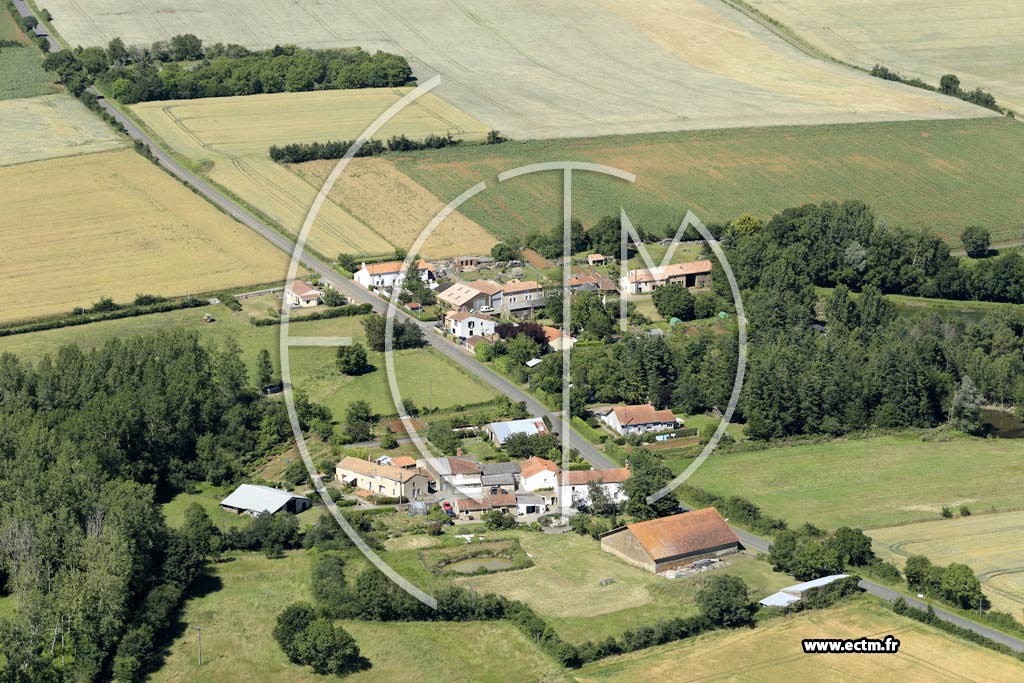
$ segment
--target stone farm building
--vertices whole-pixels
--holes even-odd
[[[718,557],[735,552],[740,548],[739,539],[714,507],[702,509],[629,525],[608,532],[601,537],[601,548],[629,563],[656,573],[691,563],[704,558]]]
[[[429,484],[428,477],[421,471],[415,468],[405,468],[382,464],[372,461],[351,457],[344,457],[336,467],[336,475],[338,480],[355,488],[370,492],[376,495],[393,498],[414,499],[427,494]]]
[[[282,511],[297,514],[311,507],[313,503],[309,498],[278,489],[265,486],[249,484],[242,484],[220,502],[222,509],[238,513],[253,516],[268,514],[272,515]]]
[[[711,283],[712,262],[708,260],[701,260],[684,263],[660,266],[650,269],[641,269],[631,270],[622,277],[620,285],[621,291],[631,294],[649,293],[658,288],[667,284],[680,284],[688,288],[708,288]]]

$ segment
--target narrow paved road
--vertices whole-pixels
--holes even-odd
[[[146,144],[160,164],[173,174],[194,188],[207,199],[290,255],[295,247],[292,239],[275,230],[180,164],[161,148],[129,118],[101,96],[98,104],[125,127],[131,137]],[[559,412],[550,410],[518,386],[477,361],[462,348],[433,331],[434,324],[421,322],[399,310],[396,316],[414,322],[422,328],[429,345],[498,391],[515,401],[524,402],[532,415],[547,415],[555,433],[563,437],[567,433]],[[322,279],[353,301],[369,303],[382,315],[388,308],[387,302],[336,272],[331,265],[304,251],[301,264],[318,273]],[[569,445],[579,450],[581,456],[594,467],[602,469],[618,466],[577,432],[572,430]]]
[[[128,118],[101,97],[100,105],[123,125],[131,137],[145,143],[162,166],[194,188],[210,201],[290,255],[294,247],[293,241],[274,230],[174,160]],[[431,331],[431,323],[422,323],[399,311],[397,315],[420,324],[430,345],[511,399],[525,402],[529,411],[536,415],[548,415],[557,434],[565,434],[560,413],[550,411],[531,396],[509,381],[473,359],[458,346]],[[302,264],[319,273],[321,277],[351,299],[372,304],[377,311],[383,313],[387,308],[386,302],[334,271],[332,266],[304,252]],[[968,629],[1005,645],[1018,652],[1024,652],[1024,641],[1005,634],[936,607],[933,612],[941,619]],[[571,443],[592,466],[599,468],[616,467],[614,463],[573,430]],[[872,581],[862,580],[859,585],[867,592],[888,601],[903,597],[911,605],[920,609],[927,609],[927,603],[908,597]],[[770,545],[768,540],[737,528],[733,528],[744,547],[761,552],[768,552]],[[33,15],[24,0],[14,0],[15,6],[22,16]],[[50,35],[51,52],[60,52],[61,46]]]

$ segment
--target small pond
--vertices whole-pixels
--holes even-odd
[[[463,574],[473,574],[482,569],[489,571],[496,571],[508,569],[512,567],[513,563],[511,559],[502,557],[473,557],[448,564],[444,566],[444,571],[451,571]]]
[[[1012,413],[1004,411],[987,409],[982,409],[981,416],[983,422],[988,431],[993,437],[1000,438],[1024,438],[1024,423]]]

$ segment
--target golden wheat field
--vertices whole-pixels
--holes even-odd
[[[389,238],[394,244],[406,247],[413,244],[425,227],[445,205],[441,200],[399,170],[389,160],[381,158],[354,158],[330,193],[330,198],[365,225],[369,225]],[[484,228],[461,213],[455,212],[438,225],[419,253],[427,257],[440,257],[487,253],[497,241]],[[320,187],[334,165],[334,161],[316,161],[292,166],[292,170],[316,188]]]
[[[297,233],[319,189],[268,158],[269,146],[303,142],[354,139],[393,103],[409,91],[408,87],[310,92],[141,103],[132,107],[132,112],[176,153],[190,160],[201,173],[268,217],[287,232]],[[409,221],[389,215],[378,224],[378,212],[361,210],[354,215],[338,202],[338,191],[324,205],[309,238],[309,247],[331,257],[340,252],[363,254],[386,254],[398,247],[408,248]],[[428,94],[397,115],[376,135],[380,140],[401,132],[412,138],[449,133],[468,140],[479,140],[486,134],[487,128],[440,99]],[[418,200],[428,195],[409,182],[406,187]],[[425,250],[425,255],[440,256],[456,255]]]
[[[1020,681],[1022,664],[1011,657],[988,650],[895,614],[882,606],[862,600],[827,610],[808,611],[762,623],[755,629],[741,629],[716,632],[695,638],[607,659],[582,667],[575,679],[581,683],[596,683],[600,681],[629,681],[633,683],[659,683],[666,681],[756,681],[766,683],[789,683],[793,681],[828,681],[832,683],[904,683],[908,681],[993,683]],[[801,640],[807,638],[830,638],[853,639],[864,637],[881,639],[890,634],[901,642],[896,654],[803,654]]]
[[[288,257],[244,226],[233,221],[132,150],[121,150],[0,168],[0,187],[4,188],[4,209],[0,214],[0,249],[9,259],[0,271],[0,320],[7,321],[59,313],[111,296],[116,302],[130,302],[136,294],[181,295],[284,279]]]
[[[124,147],[128,143],[103,121],[70,96],[62,94],[0,101],[0,166],[5,166],[53,158],[112,150]]]
[[[958,100],[876,79],[802,53],[767,28],[719,0],[504,0],[390,0],[384,4],[355,0],[270,2],[266,0],[228,0],[169,4],[159,0],[47,0],[57,30],[72,44],[105,44],[119,34],[129,45],[164,40],[178,33],[192,32],[208,42],[233,42],[260,49],[287,43],[319,48],[357,45],[404,54],[420,80],[440,74],[444,80],[436,93],[470,115],[516,139],[572,137],[709,128],[963,117],[991,114]]]
[[[965,563],[975,571],[995,609],[1012,613],[1018,619],[1024,618],[1024,556],[1021,551],[1020,540],[1024,535],[1024,510],[1002,513],[974,515],[871,530],[867,532],[872,538],[877,553],[900,563],[911,555],[919,554],[927,556],[935,563],[944,565],[954,562]]]
[[[752,5],[783,24],[816,47],[837,58],[868,68],[880,64],[936,84],[943,74],[952,73],[959,75],[963,87],[970,90],[980,87],[993,93],[1001,103],[1020,112],[1024,107],[1024,80],[1021,76],[1024,56],[1024,3],[1013,0],[963,0],[940,3],[927,0],[748,0]]]

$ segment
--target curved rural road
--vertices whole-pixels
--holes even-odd
[[[96,92],[102,107],[125,127],[131,137],[146,144],[154,156],[164,168],[193,188],[208,200],[288,254],[293,252],[295,242],[270,227],[177,162],[130,119]],[[431,332],[432,324],[420,322],[398,310],[399,316],[417,323],[423,329],[428,343],[434,348],[511,399],[524,402],[531,414],[548,416],[556,433],[566,434],[560,413],[551,411],[517,386],[478,362],[453,343]],[[320,274],[321,278],[353,300],[370,303],[376,311],[384,313],[388,307],[386,302],[336,272],[332,266],[304,252],[301,264]],[[1019,652],[1024,652],[1024,641],[987,627],[937,607],[933,607],[935,615],[943,620],[968,629]],[[617,466],[579,434],[572,430],[572,444],[589,463],[597,468],[609,468]],[[889,602],[901,596],[910,605],[919,609],[927,609],[927,604],[871,581],[863,580],[858,584],[867,592]],[[733,527],[745,548],[767,553],[771,545],[768,540]],[[33,14],[24,0],[13,0],[19,15],[28,16]],[[60,51],[61,47],[53,37],[48,35],[52,53]]]

